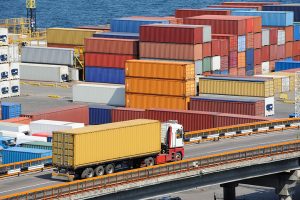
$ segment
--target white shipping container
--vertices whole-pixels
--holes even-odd
[[[7,63],[8,61],[8,46],[0,46],[0,64],[3,63]]]
[[[262,29],[262,46],[266,46],[270,45],[270,30],[268,29]]]
[[[81,128],[84,127],[84,123],[77,123],[60,121],[48,120],[37,120],[39,121],[34,121],[30,123],[30,130],[31,134],[34,133],[38,133],[42,132],[51,133],[54,131],[59,131],[67,129]]]
[[[20,69],[19,68],[19,64],[21,63],[11,62],[9,66],[9,79],[13,80],[14,79],[18,79],[20,78],[19,73]]]
[[[10,96],[12,97],[16,96],[20,96],[20,80],[18,79],[14,80],[10,80]]]
[[[262,62],[262,74],[266,74],[270,73],[270,71],[269,64],[271,63],[267,62]]]
[[[29,47],[24,47],[22,48],[21,57],[21,62],[28,63],[34,63],[49,64],[64,65],[73,66],[74,62],[74,49],[65,48],[61,48],[41,47],[37,47],[27,46]]]
[[[29,80],[42,81],[59,82],[63,82],[68,81],[68,79],[69,75],[68,66],[62,65],[52,65],[42,64],[24,63],[20,63],[20,79]]]
[[[1,91],[1,97],[3,98],[7,98],[11,96],[10,91],[10,81],[2,81],[1,83],[0,81]]]
[[[278,30],[278,38],[277,43],[278,45],[282,45],[285,44],[285,30]]]
[[[18,62],[20,61],[19,56],[20,58],[19,53],[19,48],[17,44],[10,44],[8,47],[8,61],[11,62]]]
[[[9,80],[9,64],[7,63],[3,63],[5,64],[0,64],[0,80],[2,81]]]
[[[267,97],[269,98],[265,98],[265,116],[271,116],[275,114],[275,102],[274,97]]]
[[[22,133],[28,134],[30,132],[29,125],[23,124],[12,123],[6,122],[0,122],[0,130],[7,131],[17,132]]]
[[[98,103],[105,104],[113,106],[125,106],[125,86],[123,85],[107,84],[76,84],[72,86],[73,97],[73,101],[83,102]]]
[[[221,69],[221,56],[215,56],[213,57],[212,57],[211,62],[212,64],[211,63],[212,67],[212,71],[219,70]]]
[[[4,45],[8,45],[8,29],[6,28],[0,28],[0,46]]]
[[[0,130],[0,136],[11,137],[15,139],[16,143],[16,145],[20,145],[20,144],[28,142],[34,142],[36,141],[47,142],[47,138],[45,137],[29,136],[24,134],[24,133],[9,131]]]
[[[79,70],[78,69],[69,67],[69,78],[70,76],[69,80],[74,81],[79,81]]]

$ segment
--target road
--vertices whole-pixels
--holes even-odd
[[[185,149],[186,152],[185,159],[195,157],[206,155],[221,153],[227,151],[235,150],[265,145],[287,141],[291,141],[297,139],[299,135],[300,130],[296,129],[292,130],[286,130],[282,132],[277,132],[266,134],[261,134],[222,140],[214,142],[209,142],[197,144],[191,144],[186,146]],[[27,190],[32,189],[53,185],[60,183],[62,181],[52,180],[51,177],[51,171],[46,171],[44,172],[36,173],[24,175],[19,177],[12,177],[0,180],[0,196],[5,195],[22,192]]]

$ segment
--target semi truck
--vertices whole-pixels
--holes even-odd
[[[184,156],[184,143],[183,138],[184,136],[183,127],[175,121],[170,121],[162,123],[156,120],[137,119],[128,121],[92,126],[81,128],[53,132],[53,149],[52,162],[54,169],[52,174],[52,178],[57,179],[71,181],[75,179],[83,179],[106,174],[111,174],[117,171],[141,167],[154,166],[152,165],[182,160]]]

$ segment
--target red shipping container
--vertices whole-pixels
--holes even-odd
[[[261,65],[258,65],[254,66],[254,74],[257,75],[261,75],[262,73],[262,66]]]
[[[1,122],[18,123],[19,124],[30,124],[31,120],[30,118],[24,117],[18,117],[16,118],[12,118],[4,120],[1,120]]]
[[[221,127],[235,125],[241,124],[258,122],[263,121],[267,121],[272,120],[269,118],[257,116],[241,115],[229,114],[223,113],[219,113],[215,116],[214,123],[215,121],[214,127]]]
[[[184,18],[196,16],[207,15],[230,15],[231,13],[231,11],[229,10],[216,10],[194,9],[177,9],[175,12],[175,17],[180,18]]]
[[[112,54],[94,53],[85,53],[85,66],[98,67],[102,67],[121,68],[125,68],[125,62],[128,60],[135,59],[138,57],[131,55],[124,55]]]
[[[240,76],[245,76],[246,74],[246,68],[245,67],[243,68],[238,68],[237,71],[237,75]]]
[[[78,47],[77,45],[62,44],[47,43],[47,47],[63,48],[73,48]],[[78,46],[81,47],[83,48],[84,46]]]
[[[233,76],[237,76],[238,74],[237,68],[229,68],[229,75]]]
[[[221,70],[223,71],[224,70],[228,70],[229,68],[229,60],[228,56],[222,56],[221,59]]]
[[[277,48],[277,60],[284,59],[285,57],[285,45],[278,45]]]
[[[263,10],[262,9],[262,6],[256,5],[211,5],[207,7],[216,8],[226,8],[224,9],[229,8],[246,8],[255,9],[259,11]]]
[[[260,49],[262,46],[262,33],[261,32],[259,33],[255,33],[254,36],[254,48],[256,49]]]
[[[219,15],[205,15],[201,16],[197,16],[183,19],[184,24],[206,25],[210,25],[212,28],[212,33],[217,34],[228,34],[241,35],[245,35],[247,32],[247,19],[244,17],[237,16]]]
[[[300,56],[300,41],[294,41],[293,44],[293,51],[292,49],[293,53],[293,57],[298,56]]]
[[[262,32],[262,17],[258,16],[242,16],[247,20],[246,23],[247,33],[257,33]]]
[[[211,46],[212,50],[211,52],[211,56],[221,56],[221,48],[222,48],[220,39],[213,39],[211,42]]]
[[[279,2],[223,2],[220,4],[225,5],[248,5],[257,6],[272,5],[278,5],[282,3]]]
[[[293,42],[287,42],[285,45],[285,58],[293,57]]]
[[[276,29],[279,30],[284,30],[285,32],[285,42],[289,42],[294,41],[294,26],[288,26],[284,27],[271,27]]]
[[[248,33],[246,36],[246,47],[247,49],[254,48],[254,33]]]
[[[144,25],[140,26],[140,41],[143,42],[159,42],[166,43],[189,44],[201,44],[205,42],[209,39],[208,36],[204,36],[205,32],[203,26],[197,25],[187,25],[179,24],[181,25],[171,24],[153,24],[149,25]]]
[[[278,36],[278,28],[269,28],[270,32],[270,45],[274,45],[277,44]]]
[[[229,52],[229,44],[227,39],[219,39],[220,41],[220,47],[221,45],[220,52],[220,56],[228,56]]]
[[[85,41],[85,52],[92,53],[102,53],[117,54],[134,55],[138,55],[138,50],[139,40],[127,39],[104,38],[86,38]]]
[[[261,60],[262,62],[266,62],[270,60],[270,46],[262,46],[261,51]]]
[[[299,56],[295,56],[294,55],[293,60],[298,61],[300,61],[300,56],[298,55]]]
[[[70,106],[59,107],[45,110],[37,112],[26,113],[21,115],[21,117],[25,117],[29,118],[33,121],[44,119],[44,120],[48,120],[65,121],[70,122],[83,123],[87,125],[89,124],[89,107],[86,105],[68,105]]]
[[[237,68],[238,66],[238,52],[236,51],[232,52],[230,52],[229,57],[229,68]]]
[[[269,68],[270,72],[274,72],[275,68],[275,62],[277,61],[270,61],[269,64]]]
[[[210,42],[206,42],[208,43],[203,43],[202,46],[203,50],[202,48],[203,55],[203,58],[207,57],[211,57],[212,55],[212,43]]]
[[[116,108],[112,109],[112,122],[117,122],[130,120],[137,119],[145,119],[146,110],[142,109],[126,108],[118,107],[120,108]]]
[[[127,18],[131,18],[141,19],[150,20],[165,20],[169,21],[170,24],[182,24],[182,20],[181,18],[177,18],[173,16],[166,16],[162,17],[152,16],[131,16]]]
[[[190,103],[190,109],[200,111],[215,112],[228,113],[244,115],[261,116],[265,116],[265,111],[264,109],[265,103],[263,99],[255,98],[251,99],[243,98],[242,99],[238,98],[231,97],[231,99],[229,96],[224,98],[224,97],[217,95],[216,96],[212,95],[206,95],[202,96],[196,97],[191,98]]]
[[[262,61],[261,60],[261,49],[255,49],[254,52],[254,65],[260,65]]]
[[[277,48],[278,50],[277,45],[271,45],[270,48],[270,61],[276,60],[277,58]]]
[[[215,39],[227,39],[228,45],[229,52],[230,51],[237,51],[238,47],[238,37],[236,35],[222,34],[212,34],[212,38]]]

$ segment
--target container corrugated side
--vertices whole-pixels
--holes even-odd
[[[119,108],[114,108],[112,111],[112,122],[117,122],[130,120],[139,119],[146,119],[146,111],[145,109],[141,109],[129,108],[117,107]]]
[[[294,12],[294,20],[295,22],[299,22],[300,20],[300,5],[298,4],[283,4],[279,5],[264,5],[263,8],[264,11],[290,11]]]
[[[300,62],[298,61],[277,61],[275,64],[275,71],[279,71],[298,68],[300,67]]]
[[[98,32],[100,33],[96,32],[98,33],[93,34],[93,37],[100,38],[110,38],[127,39],[139,39],[139,33],[134,33],[118,32]]]
[[[125,68],[125,64],[126,60],[129,60],[134,59],[137,57],[133,55],[112,54],[96,53],[85,53],[85,66],[102,67],[121,68]]]
[[[87,38],[91,37],[98,31],[94,30],[83,29],[63,28],[48,28],[47,31],[47,43],[59,44],[76,45],[83,46],[84,44],[84,39]]]
[[[124,69],[116,68],[97,67],[96,67],[85,66],[85,81],[88,82],[108,83],[117,84],[124,84],[125,82],[125,71]]]
[[[196,9],[176,9],[175,13],[175,17],[181,18],[185,18],[190,17],[204,15],[229,15],[232,13],[228,10],[214,10]]]
[[[125,84],[125,88],[126,92],[132,93],[151,94],[159,95],[176,96],[191,96],[195,95],[196,91],[195,83],[195,79],[184,81],[186,80],[174,80],[160,79],[138,78],[130,77],[126,77]]]
[[[28,148],[39,149],[52,150],[52,143],[50,142],[43,142],[39,141],[41,142],[27,142],[20,145],[20,146],[24,148]]]
[[[244,80],[246,81],[240,80],[213,79],[200,77],[199,80],[199,93],[206,94],[217,94],[224,95],[243,96],[264,97],[269,97],[274,96],[274,89],[273,80],[250,81]]]
[[[142,108],[140,109],[157,108],[174,109],[187,110],[188,108],[188,104],[191,98],[187,97],[166,96],[158,95],[150,95],[140,94],[126,93],[126,107],[131,108]]]
[[[154,60],[127,60],[126,63],[126,71],[125,69],[126,76],[135,77],[156,78],[169,79],[180,80],[184,80],[193,79],[195,76],[195,68],[194,64],[187,62],[173,62]]]
[[[2,120],[13,118],[19,117],[21,114],[21,104],[17,103],[2,102],[1,105],[1,114]]]
[[[113,107],[109,106],[92,105],[90,106],[89,107],[89,125],[94,125],[110,123],[112,122],[112,111]]]
[[[76,169],[77,167],[122,159],[126,159],[150,155],[157,154],[159,153],[161,148],[160,133],[160,122],[153,120],[130,120],[132,121],[119,122],[108,124],[100,125],[60,132],[53,132],[53,166],[60,166],[69,167]]]

